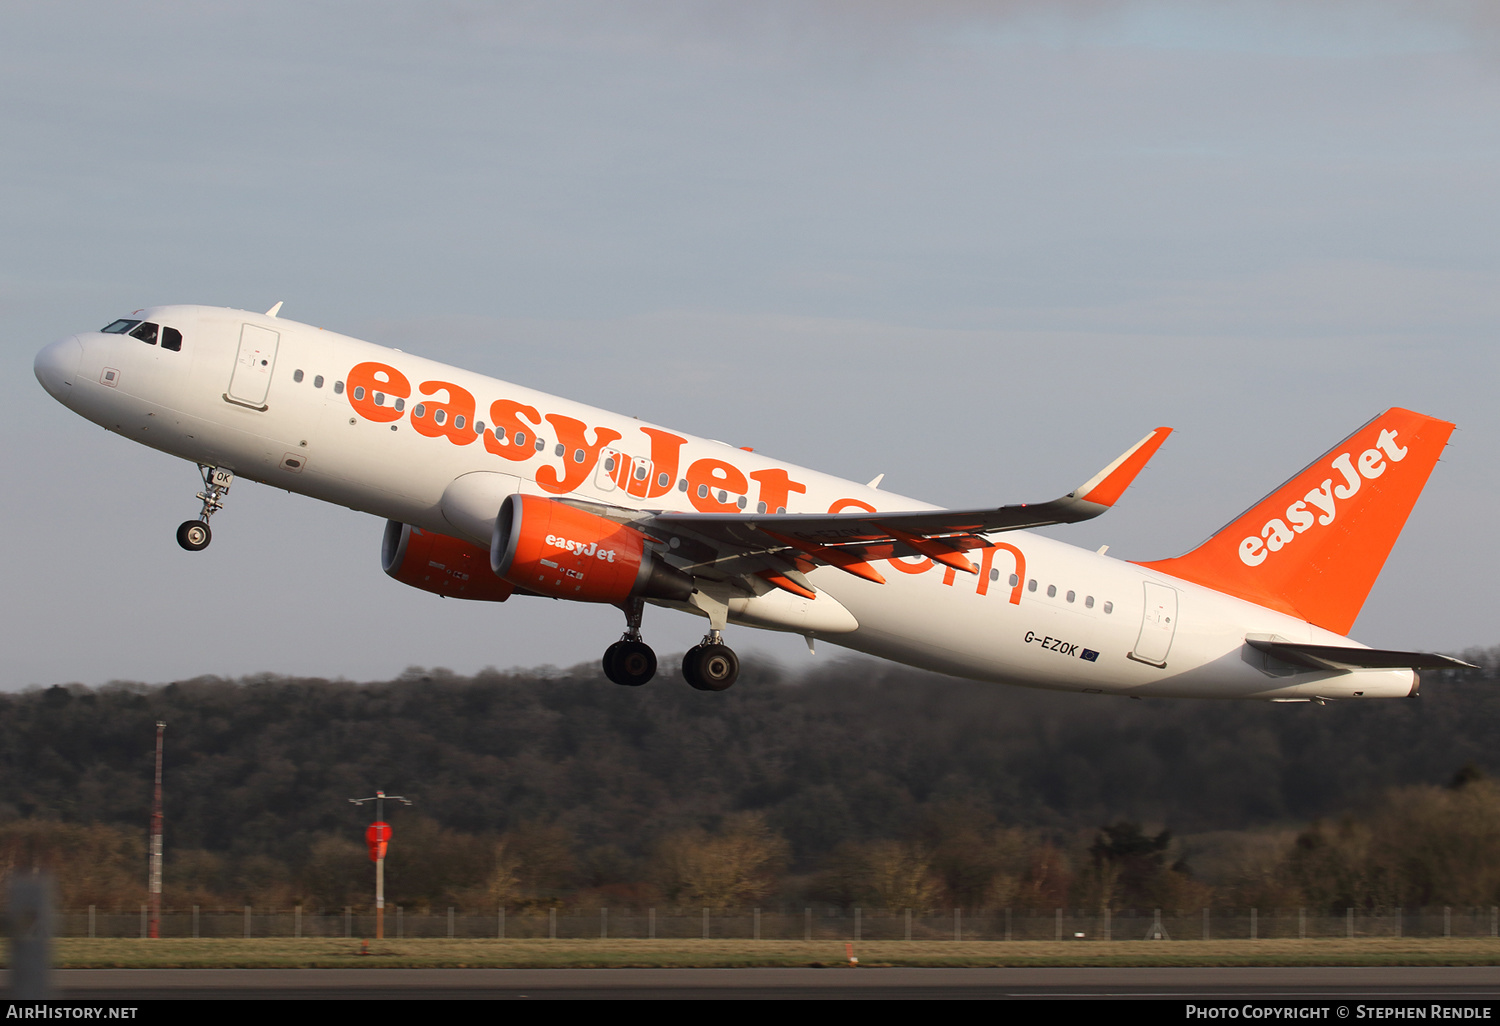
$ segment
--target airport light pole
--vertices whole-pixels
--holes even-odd
[[[162,886],[163,852],[163,823],[162,776],[164,721],[158,721],[156,725],[156,748],[154,790],[150,826],[150,848],[148,889],[150,905],[149,928],[149,939],[159,938],[159,926]]]
[[[403,796],[387,795],[379,789],[373,797],[348,800],[359,807],[370,801],[376,802],[376,820],[366,829],[366,839],[372,861],[376,863],[376,939],[383,939],[384,884],[384,859],[392,834],[391,826],[384,821],[383,804],[385,800],[398,801],[407,806],[413,805],[412,801]]]

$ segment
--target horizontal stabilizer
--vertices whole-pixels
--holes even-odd
[[[1255,638],[1246,638],[1246,644],[1283,662],[1316,670],[1345,671],[1363,669],[1473,669],[1474,665],[1455,658],[1435,653],[1429,653],[1371,649],[1347,646],[1307,644]]]

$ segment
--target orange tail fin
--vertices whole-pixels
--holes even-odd
[[[1176,558],[1140,564],[1146,567],[1281,611],[1343,635],[1349,631],[1455,425],[1396,407],[1376,417],[1191,552]]]

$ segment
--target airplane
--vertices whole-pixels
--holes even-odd
[[[1455,425],[1397,407],[1378,415],[1199,546],[1178,557],[1131,563],[1027,531],[1091,519],[1112,507],[1171,432],[1158,427],[1075,490],[1046,502],[954,511],[854,482],[280,317],[280,302],[264,314],[203,306],[157,306],[48,344],[35,358],[34,373],[48,393],[77,414],[127,438],[197,464],[201,513],[177,528],[182,549],[203,550],[234,481],[248,479],[383,517],[382,569],[399,582],[445,597],[498,603],[519,594],[615,605],[625,614],[625,632],[603,653],[602,672],[619,686],[642,686],[654,677],[658,660],[641,635],[646,604],[706,617],[708,632],[683,658],[680,674],[693,689],[718,692],[735,684],[740,660],[723,639],[729,625],[784,631],[953,676],[1032,687],[1101,694],[1309,702],[1414,695],[1418,669],[1468,666],[1447,655],[1368,648],[1346,636]]]

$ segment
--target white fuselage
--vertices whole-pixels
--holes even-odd
[[[724,511],[736,509],[821,513],[845,509],[887,511],[935,508],[928,504],[325,330],[255,313],[218,308],[157,307],[132,316],[179,329],[185,342],[175,353],[123,334],[86,333],[59,340],[37,357],[38,376],[56,398],[87,419],[151,447],[246,478],[486,546],[500,498],[511,491],[590,500],[633,509]],[[1276,664],[1245,644],[1247,634],[1295,642],[1350,645],[1350,640],[1290,616],[1139,566],[1019,530],[991,536],[998,544],[978,578],[915,558],[879,564],[883,586],[823,565],[808,575],[820,596],[794,610],[780,591],[775,602],[732,604],[730,621],[813,635],[841,646],[952,675],[1035,687],[1144,696],[1295,699],[1406,696],[1416,680],[1411,670],[1309,671]],[[410,382],[398,417],[393,395],[383,395],[379,421],[368,418],[370,395],[356,403],[349,372],[368,363],[394,368]],[[417,405],[450,406],[457,390],[474,398],[463,429],[433,433],[431,408],[419,433],[411,416]],[[649,488],[621,488],[602,468],[609,453],[645,471]],[[503,421],[527,429],[524,445],[502,444],[495,429]],[[600,448],[601,431],[617,436]]]

